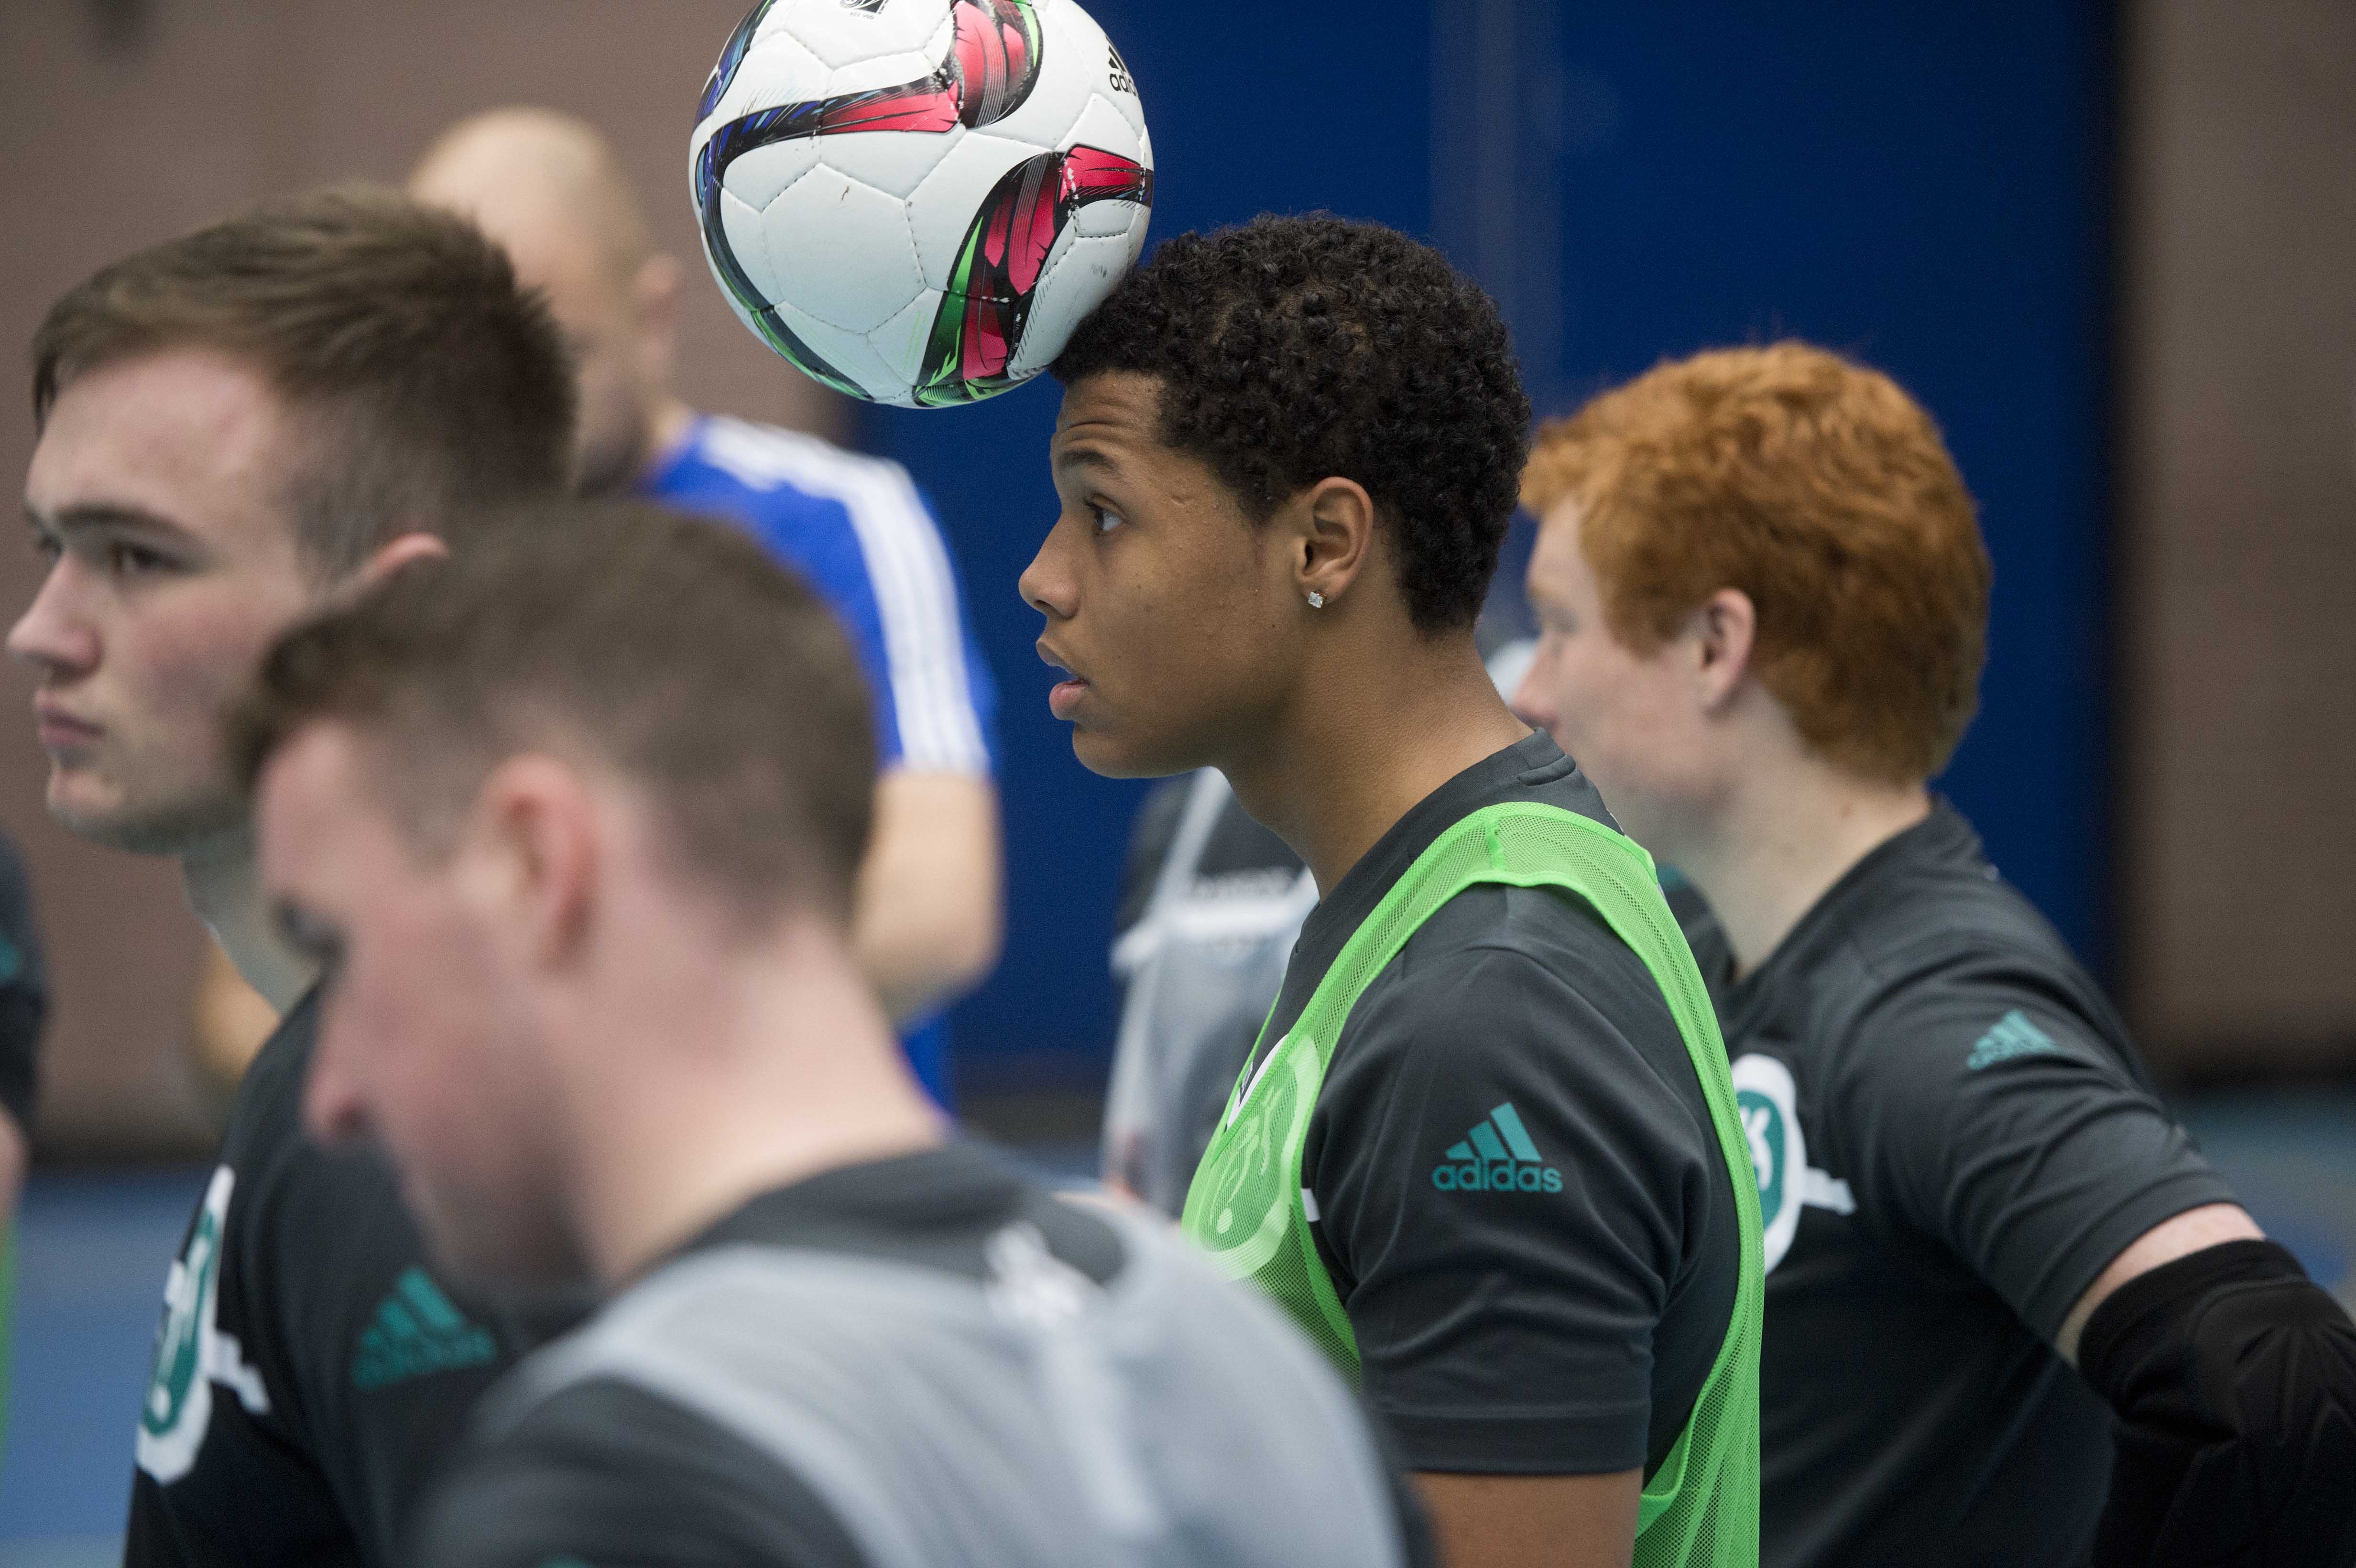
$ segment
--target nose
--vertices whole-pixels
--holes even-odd
[[[359,1083],[345,1066],[345,1051],[338,1047],[337,1029],[325,1021],[308,1069],[303,1094],[303,1119],[306,1133],[314,1142],[328,1148],[359,1141],[367,1135],[369,1124],[365,1100]]]
[[[1053,620],[1069,619],[1076,608],[1076,579],[1070,570],[1065,542],[1067,536],[1067,521],[1060,519],[1051,528],[1031,562],[1018,578],[1018,591],[1025,603]]]
[[[33,601],[7,635],[6,645],[10,656],[34,667],[46,681],[70,679],[88,674],[99,662],[99,639],[79,607],[80,581],[77,565],[70,556],[59,558],[49,570]]]

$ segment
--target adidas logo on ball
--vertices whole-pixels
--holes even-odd
[[[1547,1165],[1514,1107],[1508,1103],[1496,1107],[1462,1140],[1451,1147],[1430,1176],[1433,1185],[1441,1190],[1559,1193],[1563,1188],[1560,1171]]]

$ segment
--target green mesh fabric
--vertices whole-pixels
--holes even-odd
[[[1642,848],[1580,814],[1532,803],[1506,803],[1469,815],[1430,844],[1346,943],[1293,1027],[1237,1085],[1188,1194],[1181,1227],[1231,1277],[1250,1280],[1268,1292],[1354,1380],[1359,1361],[1351,1327],[1318,1256],[1303,1202],[1301,1156],[1333,1044],[1358,997],[1430,914],[1464,889],[1481,883],[1558,888],[1586,901],[1646,964],[1676,1020],[1706,1099],[1735,1195],[1742,1250],[1736,1302],[1718,1356],[1686,1427],[1642,1495],[1635,1568],[1696,1568],[1758,1563],[1759,1372],[1764,1283],[1758,1197],[1721,1039],[1705,987]]]

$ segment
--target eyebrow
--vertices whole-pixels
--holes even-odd
[[[1055,455],[1055,465],[1058,470],[1085,467],[1106,473],[1118,473],[1119,465],[1109,455],[1090,445],[1080,444],[1064,447]]]
[[[70,505],[51,517],[45,517],[28,499],[24,505],[27,524],[37,531],[62,537],[77,532],[110,528],[128,528],[166,536],[181,544],[195,545],[201,543],[188,529],[166,517],[131,504],[101,502]]]

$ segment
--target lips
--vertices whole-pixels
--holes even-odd
[[[1035,645],[1042,660],[1066,677],[1052,687],[1048,695],[1049,709],[1057,720],[1070,720],[1089,688],[1087,679],[1075,671],[1060,655],[1043,639]]]
[[[79,718],[62,707],[37,699],[35,703],[37,740],[45,749],[55,751],[88,745],[99,740],[104,731],[99,725]]]

